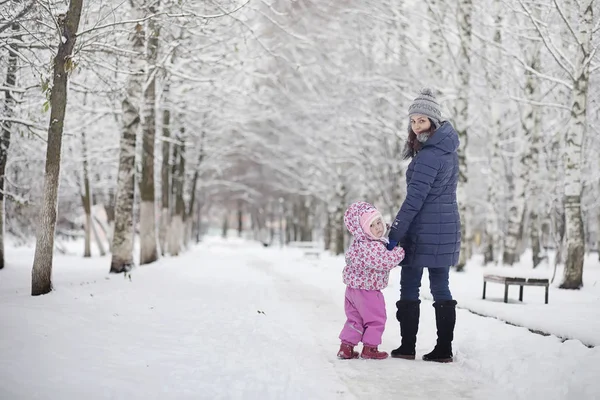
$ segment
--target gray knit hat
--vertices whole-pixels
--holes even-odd
[[[409,109],[409,118],[414,115],[424,115],[431,119],[435,123],[435,128],[439,127],[442,119],[440,107],[432,90],[428,88],[423,88],[410,106]]]

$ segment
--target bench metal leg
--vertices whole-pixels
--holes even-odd
[[[507,303],[508,301],[508,291],[509,285],[507,284],[505,284],[504,299],[504,303]]]
[[[548,304],[549,294],[549,286],[546,286],[545,289],[545,304]]]
[[[519,301],[522,302],[523,300],[523,287],[521,284],[519,291]]]
[[[485,299],[486,297],[486,286],[487,282],[485,280],[483,283],[483,294],[482,299]]]

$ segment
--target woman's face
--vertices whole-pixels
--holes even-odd
[[[416,114],[418,115],[413,115],[410,120],[411,127],[414,133],[418,135],[429,131],[431,127],[431,123],[427,117],[423,115],[420,115]]]

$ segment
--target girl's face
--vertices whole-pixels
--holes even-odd
[[[413,115],[410,120],[411,127],[414,133],[418,135],[419,135],[425,132],[429,132],[429,131],[431,127],[431,123],[427,116],[416,114],[418,115]]]
[[[373,236],[374,237],[378,239],[382,237],[383,236],[385,232],[385,228],[383,222],[381,218],[378,218],[370,224],[370,231]]]

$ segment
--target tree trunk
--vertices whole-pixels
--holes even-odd
[[[286,244],[289,244],[290,242],[295,240],[293,235],[294,233],[292,216],[288,214],[285,219],[286,223],[286,228],[285,232],[286,236],[286,241],[285,239]]]
[[[494,243],[491,237],[492,236],[486,236],[485,240],[484,255],[484,263],[483,261],[484,266],[495,263],[494,252]]]
[[[299,204],[299,219],[300,241],[312,241],[312,228],[310,224],[310,213],[311,209],[309,200],[301,198]]]
[[[537,268],[540,264],[544,258],[542,251],[540,235],[540,227],[539,214],[537,210],[530,210],[529,214],[530,238],[531,245],[532,251],[532,256],[533,268]]]
[[[444,33],[442,29],[443,24],[438,17],[445,15],[445,5],[443,1],[437,0],[428,0],[427,5],[428,16],[434,22],[430,24],[431,32],[428,45],[431,56],[428,60],[428,64],[427,65],[430,72],[430,76],[434,78],[436,83],[444,82],[445,76],[442,66],[442,61],[445,55],[444,42]],[[435,85],[440,87],[443,85]],[[405,59],[408,57],[401,57]]]
[[[598,225],[597,223],[596,239],[597,243],[596,245],[596,249],[598,257],[599,262],[600,260],[600,208],[598,208],[598,214],[597,219]]]
[[[193,216],[187,215],[187,213],[184,213],[184,234],[183,238],[182,243],[183,248],[186,249],[188,248],[190,244],[192,239],[193,221]]]
[[[108,191],[108,203],[104,205],[104,209],[106,213],[107,219],[107,226],[101,225],[105,231],[107,240],[108,250],[110,252],[112,252],[112,239],[114,235],[114,226],[115,208],[116,198],[114,188],[110,187]]]
[[[390,179],[395,183],[392,187],[392,207],[389,212],[392,217],[396,215],[402,204],[405,197],[405,185],[398,184],[398,182],[405,174],[401,160],[395,159],[390,163],[391,167],[391,172]],[[394,154],[402,154],[403,149],[405,142],[405,140],[397,135],[394,139]]]
[[[238,237],[242,238],[243,228],[243,215],[242,204],[241,200],[238,200],[237,208],[237,225]]]
[[[540,195],[543,191],[541,184],[543,178],[540,174],[540,151],[542,144],[541,130],[542,118],[542,112],[536,104],[542,100],[540,84],[537,77],[531,72],[526,72],[525,97],[531,102],[523,105],[523,112],[522,116],[523,128],[525,132],[526,142],[530,142],[529,150],[523,162],[527,171],[526,191],[527,195],[526,209],[529,215],[529,223],[530,243],[532,250],[533,269],[537,267],[542,260],[539,233],[540,229],[539,220],[539,209],[542,202]],[[530,52],[526,56],[529,67],[536,71],[541,71],[541,42],[538,40],[532,43],[528,39],[522,46]],[[534,7],[534,17],[541,18],[539,7]]]
[[[114,189],[111,187],[108,191],[108,203],[104,205],[104,207],[107,217],[107,222],[110,226],[113,222],[114,224],[115,214],[116,198]]]
[[[177,139],[178,143],[174,147],[174,162],[177,168],[176,173],[173,178],[174,179],[175,199],[175,212],[171,222],[171,227],[169,231],[169,253],[174,256],[179,255],[182,249],[185,225],[185,205],[183,197],[183,193],[185,174],[185,141],[184,128],[181,128]]]
[[[223,218],[222,229],[222,238],[225,239],[227,238],[229,227],[229,215],[226,213]]]
[[[53,67],[53,84],[50,99],[51,112],[49,125],[45,169],[44,189],[36,240],[36,245],[32,273],[32,296],[47,294],[53,289],[51,280],[56,219],[58,201],[57,197],[59,183],[63,127],[67,101],[67,90],[68,76],[74,66],[71,56],[74,47],[82,9],[83,0],[71,0],[66,15],[58,17],[58,23],[60,34],[58,48]]]
[[[98,232],[96,225],[100,225],[101,226],[99,222],[93,217],[93,214],[90,215],[91,217],[90,222],[91,224],[92,232],[96,241],[97,246],[99,250],[100,256],[102,256],[106,255],[106,252],[101,238]],[[93,209],[92,212],[93,213]]]
[[[130,57],[130,72],[126,86],[127,92],[122,103],[122,133],[120,144],[119,164],[114,229],[112,243],[112,256],[110,273],[121,273],[130,271],[134,264],[133,259],[134,230],[133,210],[135,195],[136,141],[140,120],[140,106],[144,76],[144,65],[143,60],[145,35],[142,23],[137,23],[131,34],[131,44],[133,53],[139,55]],[[134,5],[132,19],[137,20],[143,18],[143,13]]]
[[[162,158],[161,181],[161,201],[162,209],[160,221],[159,241],[162,255],[167,254],[167,236],[170,223],[170,197],[172,189],[171,185],[170,150],[170,111],[168,104],[163,111],[162,144]],[[169,88],[168,82],[165,88],[164,96],[168,98]]]
[[[83,210],[85,213],[85,235],[83,255],[85,257],[92,257],[92,197],[90,191],[90,182],[89,178],[87,174],[87,162],[84,154],[83,169],[83,179],[84,191],[81,200],[83,204]],[[82,132],[82,138],[86,135]]]
[[[334,245],[335,243],[334,254],[339,255],[344,254],[345,250],[345,239],[344,235],[345,233],[345,229],[343,221],[343,211],[340,213],[341,209],[338,209],[335,215],[335,240]]]
[[[158,22],[151,18],[148,22],[148,44],[146,48],[146,59],[148,68],[146,82],[146,89],[144,95],[142,126],[143,135],[142,156],[142,170],[140,188],[141,205],[140,210],[140,265],[152,263],[158,259],[157,235],[156,228],[154,167],[155,157],[156,117],[155,113],[156,99],[155,93],[156,89],[156,76],[157,70],[156,66],[160,29]],[[160,3],[159,0],[154,0],[147,9],[147,14],[152,15],[156,13]]]
[[[491,263],[495,263],[500,241],[499,217],[498,213],[500,200],[499,183],[503,180],[502,171],[502,161],[500,151],[500,143],[502,132],[502,113],[501,109],[502,105],[492,100],[490,103],[490,112],[492,121],[491,136],[488,140],[490,170],[487,181],[487,195],[488,199],[486,212],[485,225],[485,238],[484,265]],[[498,78],[489,77],[495,82]],[[497,93],[494,89],[492,96]]]
[[[195,238],[196,244],[200,243],[202,234],[202,227],[203,229],[202,220],[202,211],[203,205],[199,200],[197,206],[196,219],[196,223]]]
[[[340,183],[337,187],[335,201],[336,207],[332,217],[333,221],[332,225],[331,248],[330,248],[334,255],[338,255],[343,254],[345,250],[345,242],[344,238],[345,228],[343,217],[344,217],[346,196],[346,188],[344,184]]]
[[[573,102],[571,110],[571,119],[567,130],[565,151],[563,155],[565,168],[565,185],[564,189],[566,232],[567,260],[565,266],[563,280],[560,287],[566,289],[580,289],[583,285],[582,278],[585,246],[581,208],[582,176],[583,163],[582,156],[582,147],[587,128],[587,120],[586,116],[588,95],[590,69],[589,65],[592,47],[593,13],[593,1],[589,0],[579,4],[579,24],[578,39],[580,44],[577,49],[573,87]]]
[[[301,241],[300,232],[299,215],[300,217],[300,205],[298,201],[297,201],[293,203],[292,208],[292,214],[291,219],[292,217],[293,235],[293,240],[296,241]]]
[[[324,248],[328,250],[332,248],[331,244],[332,238],[332,217],[327,205],[326,205],[325,209],[326,215],[326,222],[324,232]]]
[[[566,231],[566,223],[565,219],[564,208],[561,213],[557,209],[555,213],[554,224],[554,244],[556,251],[555,262],[555,266],[556,266],[564,262],[564,246]]]
[[[84,257],[91,257],[91,233],[93,221],[92,220],[92,200],[89,176],[88,156],[87,152],[86,133],[84,128],[81,133],[82,154],[83,162],[83,188],[82,201],[85,214],[85,229],[84,252]]]
[[[269,245],[273,245],[275,238],[275,220],[276,208],[275,204],[277,204],[273,201],[269,201],[269,212],[268,216],[269,224]]]
[[[202,131],[200,141],[200,147],[198,159],[195,169],[191,184],[190,199],[188,205],[188,209],[186,215],[187,226],[186,233],[186,243],[189,243],[191,240],[193,229],[194,214],[196,207],[196,197],[197,185],[199,178],[200,172],[200,168],[202,164],[204,157],[204,149],[205,131]]]
[[[511,266],[520,260],[520,246],[522,239],[524,214],[526,203],[526,194],[531,198],[533,194],[528,190],[530,185],[530,175],[533,162],[532,158],[531,147],[534,133],[536,129],[536,120],[537,108],[532,104],[526,103],[521,106],[523,111],[521,117],[523,139],[515,152],[515,156],[511,162],[512,166],[512,187],[510,204],[509,209],[507,233],[504,242],[503,264]],[[525,90],[525,94],[528,100],[532,102],[537,101],[534,97],[536,93],[537,81],[528,73]],[[531,67],[537,66],[537,62],[535,54],[529,62]],[[518,138],[521,132],[515,131],[515,143]],[[526,43],[523,48],[527,48]]]
[[[514,184],[513,188],[513,192],[511,196],[511,204],[509,209],[508,222],[508,226],[504,241],[503,264],[511,266],[515,263],[519,261],[520,255],[518,250],[522,229],[521,230],[525,203],[525,186],[524,175],[527,168],[521,164],[522,160],[519,156],[518,162],[513,161],[514,165],[514,170],[519,171],[514,173],[513,180]]]
[[[85,214],[84,233],[84,253],[83,258],[91,258],[91,242],[92,228],[91,230],[92,219],[91,214],[88,214],[86,210]],[[81,200],[85,203],[85,199],[83,195]]]
[[[527,192],[528,197],[529,229],[530,244],[532,251],[532,258],[533,268],[536,268],[544,258],[542,252],[540,241],[540,223],[539,210],[542,203],[539,193],[543,193],[541,186],[542,177],[540,175],[540,152],[542,145],[541,130],[542,118],[542,114],[537,106],[532,106],[531,111],[532,115],[527,119],[532,122],[531,133],[532,138],[530,152],[530,159],[528,163],[529,173],[528,191]],[[541,101],[540,88],[536,81],[531,76],[532,84],[527,86],[528,93],[533,101]],[[532,68],[538,70],[540,61],[539,56],[539,51],[532,64]]]
[[[0,269],[3,269],[5,264],[5,246],[4,242],[5,224],[5,177],[9,146],[10,146],[12,124],[8,119],[14,115],[14,108],[16,101],[10,88],[16,88],[16,83],[18,64],[17,43],[21,38],[18,34],[20,27],[20,23],[13,23],[11,27],[13,34],[14,41],[8,46],[8,64],[5,85],[5,101],[4,114],[7,120],[2,122],[2,133],[0,137]]]
[[[468,103],[470,83],[470,56],[472,37],[472,24],[471,20],[473,12],[472,0],[459,0],[459,22],[460,51],[458,58],[459,69],[458,70],[458,89],[459,93],[456,102],[454,116],[456,120],[456,129],[458,133],[461,145],[458,151],[460,171],[458,193],[459,210],[461,221],[461,244],[459,262],[455,269],[462,272],[470,256],[471,242],[469,222],[469,215],[470,209],[466,192],[466,188],[468,183],[468,165],[467,158],[468,136],[467,127],[469,122]]]
[[[285,210],[284,205],[283,198],[279,198],[279,227],[280,243],[280,247],[283,247],[285,244],[285,223],[284,218]]]

